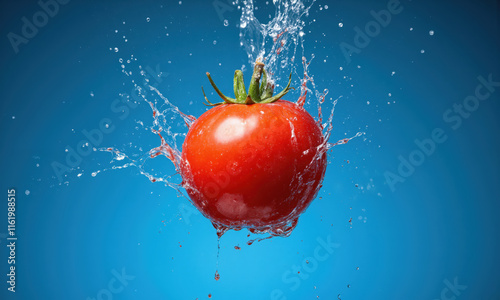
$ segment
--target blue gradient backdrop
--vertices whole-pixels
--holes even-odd
[[[306,18],[304,56],[316,55],[309,68],[319,89],[329,88],[332,99],[342,96],[336,108],[332,142],[363,130],[366,134],[332,150],[323,188],[289,238],[274,238],[247,246],[247,231],[229,232],[222,237],[219,263],[220,281],[215,281],[217,239],[213,225],[172,189],[150,181],[133,168],[101,172],[94,178],[90,173],[110,167],[110,153],[91,152],[60,183],[52,167],[54,161],[65,163],[67,146],[74,148],[85,137],[81,131],[99,128],[99,122],[107,117],[114,126],[99,146],[127,150],[130,144],[149,149],[159,144],[157,136],[139,127],[136,122],[152,123],[150,106],[142,103],[123,118],[110,107],[113,101],[131,90],[131,79],[122,73],[118,58],[137,57],[137,63],[164,72],[156,87],[184,112],[198,116],[205,111],[199,86],[209,86],[204,73],[210,71],[223,91],[230,91],[233,71],[247,63],[245,51],[239,47],[239,11],[224,0],[214,2],[224,9],[221,19],[212,1],[70,1],[63,6],[16,54],[8,38],[9,31],[20,35],[24,17],[30,19],[41,9],[36,1],[3,1],[0,16],[1,47],[0,178],[2,195],[0,206],[0,299],[194,299],[235,299],[483,299],[500,299],[499,190],[499,109],[500,87],[493,85],[491,94],[454,130],[442,114],[475,93],[479,75],[499,83],[499,1],[401,1],[402,10],[347,63],[339,45],[343,42],[354,45],[355,26],[362,28],[374,18],[369,12],[387,8],[388,1],[317,1]],[[441,128],[447,138],[392,190],[386,179],[387,172],[398,174],[399,156],[407,159],[417,147],[414,140],[430,139],[435,128]],[[7,188],[17,189],[16,294],[7,291]],[[266,22],[273,5],[257,2],[259,18]],[[150,160],[158,169],[171,167],[165,159]],[[297,90],[286,97],[293,101],[298,95]],[[294,74],[294,86],[298,86],[299,75]]]

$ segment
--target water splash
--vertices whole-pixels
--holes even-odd
[[[328,89],[319,90],[309,72],[309,66],[316,55],[312,54],[310,60],[306,59],[304,42],[305,36],[304,29],[309,12],[317,0],[306,1],[298,0],[274,0],[275,12],[274,17],[266,23],[262,23],[256,18],[253,0],[236,1],[241,6],[240,29],[240,44],[246,51],[248,62],[252,65],[256,59],[262,59],[266,64],[266,69],[270,75],[272,81],[278,81],[291,72],[299,74],[298,66],[295,62],[298,55],[297,50],[301,48],[302,70],[302,78],[300,82],[300,95],[297,101],[298,105],[303,107],[307,104],[316,104],[318,113],[317,121],[324,133],[327,150],[336,145],[344,144],[353,138],[361,136],[364,132],[358,132],[354,136],[340,140],[335,143],[328,143],[333,127],[333,118],[336,105],[341,96],[332,101],[332,107],[327,120],[323,124],[323,108]],[[308,100],[307,94],[313,94],[315,101]]]
[[[132,90],[131,94],[123,93],[119,94],[124,100],[134,102],[133,107],[145,107],[139,104],[145,104],[151,109],[152,117],[151,122],[136,121],[138,125],[135,130],[145,130],[158,136],[160,145],[151,148],[147,145],[136,145],[131,142],[120,149],[116,147],[105,147],[94,150],[111,153],[112,157],[108,167],[93,171],[91,175],[95,177],[102,172],[132,167],[138,169],[139,173],[145,176],[152,182],[161,182],[177,191],[179,196],[185,196],[182,189],[179,166],[181,159],[181,153],[180,146],[189,128],[197,118],[184,113],[157,89],[157,82],[152,82],[151,78],[154,72],[148,67],[143,67],[133,55],[128,59],[119,58],[123,72],[129,78],[132,85]],[[166,173],[155,169],[153,159],[158,157],[164,157],[173,163],[173,170],[167,170]],[[161,73],[154,75],[161,76]]]
[[[290,1],[282,0],[272,0],[275,7],[274,17],[268,23],[262,23],[256,18],[253,0],[241,0],[236,3],[241,6],[240,29],[240,45],[245,49],[250,66],[260,57],[266,64],[268,71],[276,81],[280,80],[283,75],[288,76],[289,72],[289,66],[293,71],[295,67],[294,64],[298,46],[303,47],[303,38],[305,35],[303,29],[306,25],[305,18],[309,15],[309,11],[315,2],[315,0],[309,1],[294,0]]]

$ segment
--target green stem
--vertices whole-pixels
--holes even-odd
[[[264,64],[258,59],[255,64],[249,89],[247,95],[243,78],[243,74],[241,70],[235,70],[233,86],[235,95],[235,99],[225,96],[217,87],[208,72],[206,74],[211,84],[217,93],[224,101],[219,103],[211,103],[207,98],[202,87],[202,91],[208,106],[214,106],[222,104],[244,104],[249,105],[257,103],[272,103],[282,98],[293,87],[290,87],[291,81],[291,72],[290,74],[288,83],[284,90],[277,95],[273,96],[274,85],[272,81],[267,79],[267,73],[264,69]]]

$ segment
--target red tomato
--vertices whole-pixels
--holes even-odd
[[[183,144],[181,170],[185,187],[194,205],[207,217],[217,224],[235,228],[248,227],[261,229],[295,219],[301,214],[317,194],[326,169],[326,154],[322,149],[324,140],[321,130],[313,118],[302,107],[287,101],[279,100],[273,103],[245,105],[225,104],[213,108],[202,115],[191,127]]]
[[[320,189],[326,168],[327,160],[324,137],[321,129],[309,113],[301,105],[278,99],[288,91],[289,85],[279,95],[272,97],[272,85],[266,83],[265,71],[260,89],[258,85],[264,65],[257,63],[255,68],[248,96],[243,86],[237,86],[243,81],[241,72],[235,74],[235,89],[236,99],[227,98],[219,91],[209,76],[210,81],[218,93],[225,100],[223,104],[210,109],[196,120],[191,126],[183,144],[180,169],[184,187],[195,206],[218,227],[237,229],[247,227],[254,231],[270,230],[275,234],[285,235],[293,229],[299,216],[307,207]]]

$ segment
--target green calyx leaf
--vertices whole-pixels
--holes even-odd
[[[243,74],[241,70],[237,70],[235,71],[234,80],[234,91],[237,102],[241,103],[245,101],[247,97],[247,94],[243,78]]]
[[[290,74],[288,83],[284,90],[273,97],[274,84],[268,80],[266,71],[264,69],[264,64],[258,59],[255,64],[249,89],[247,94],[243,78],[243,74],[241,70],[236,70],[234,76],[233,89],[234,87],[235,98],[230,98],[224,95],[218,88],[213,81],[209,73],[206,73],[209,80],[212,86],[220,97],[223,99],[223,102],[213,103],[208,100],[202,87],[203,94],[207,103],[204,105],[211,106],[216,106],[222,104],[244,104],[249,105],[257,103],[272,103],[282,98],[293,87],[290,87],[291,81],[291,74]]]

